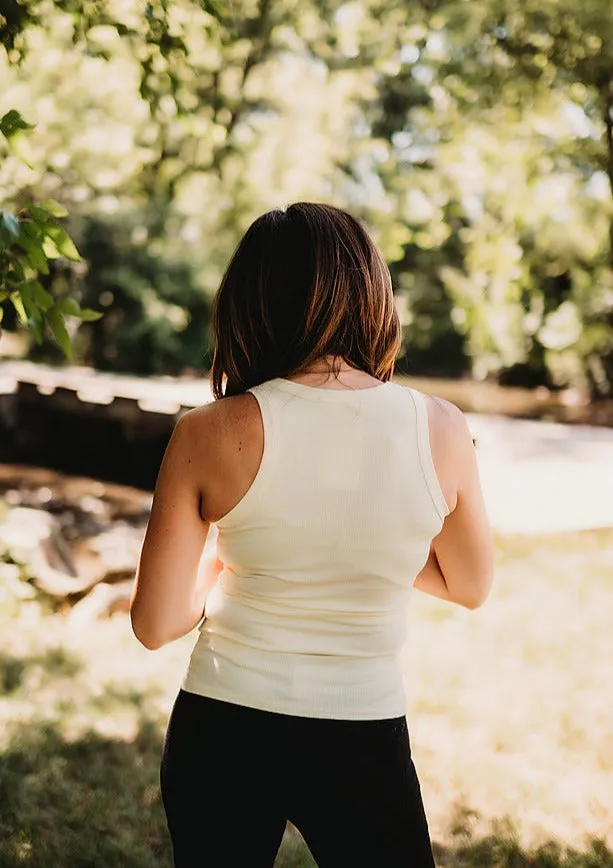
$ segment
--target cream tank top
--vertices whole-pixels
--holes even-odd
[[[413,581],[427,560],[431,539],[438,534],[449,511],[437,478],[430,449],[426,403],[422,393],[390,382],[364,390],[326,390],[278,378],[250,389],[261,409],[265,445],[258,474],[242,500],[217,523],[217,554],[225,567],[207,600],[204,619],[181,687],[187,691],[249,707],[298,716],[351,720],[385,719],[405,715],[406,699],[399,653],[406,640],[407,610]]]

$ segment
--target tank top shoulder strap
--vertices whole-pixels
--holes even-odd
[[[406,393],[414,408],[417,440],[417,448],[422,471],[431,499],[440,518],[444,520],[450,511],[441,487],[434,464],[430,442],[429,425],[426,397],[423,393],[409,387],[401,386],[402,391]]]

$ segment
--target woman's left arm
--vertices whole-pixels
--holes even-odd
[[[201,495],[199,485],[202,448],[201,411],[190,411],[178,420],[166,450],[157,479],[151,513],[139,561],[130,607],[132,625],[135,635],[145,647],[154,650],[190,632],[202,618],[206,595],[214,581],[211,569],[199,569],[210,525],[200,514]]]

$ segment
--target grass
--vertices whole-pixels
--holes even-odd
[[[413,747],[440,868],[613,868],[613,704],[609,698],[613,655],[613,530],[545,537],[510,537],[497,540],[497,582],[486,608],[470,613],[416,593],[410,615],[410,638],[404,658],[408,691],[408,714]],[[132,639],[126,616],[119,615],[84,629],[70,626],[61,615],[50,615],[34,600],[10,606],[4,596],[0,625],[0,688],[0,868],[151,868],[171,868],[171,859],[158,788],[158,768],[163,728],[193,641],[190,637],[151,655]],[[275,868],[312,868],[313,863],[298,834],[288,830]]]

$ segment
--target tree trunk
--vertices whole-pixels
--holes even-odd
[[[603,109],[605,129],[605,169],[609,180],[611,199],[613,203],[613,80],[610,80],[601,92],[603,100]],[[610,399],[613,391],[613,347],[603,352],[600,361],[606,377],[605,382],[597,382],[588,369],[587,373],[590,381],[590,390],[593,401]],[[613,277],[613,206],[609,220],[609,244],[608,257],[611,274]],[[605,321],[610,331],[613,341],[613,305],[605,313]]]
[[[604,116],[606,135],[606,169],[610,185],[611,196],[613,200],[613,82],[610,82],[607,91],[604,108]],[[609,224],[609,261],[612,272],[613,270],[613,208]]]

